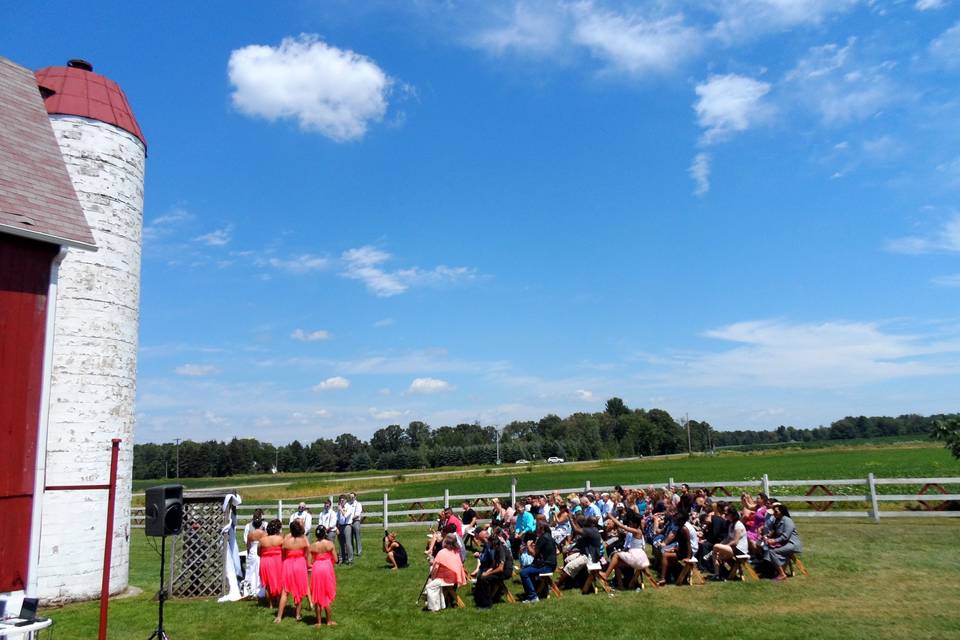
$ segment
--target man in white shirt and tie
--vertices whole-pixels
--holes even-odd
[[[354,515],[354,506],[347,502],[346,496],[341,495],[339,499],[337,526],[341,552],[339,558],[339,563],[348,565],[352,564],[353,559],[352,536],[352,526]]]
[[[289,521],[290,524],[295,520],[299,519],[304,527],[305,535],[309,537],[311,530],[312,520],[312,516],[305,502],[299,502],[298,510],[291,514]]]
[[[318,515],[318,525],[323,526],[326,530],[326,536],[329,541],[334,542],[337,537],[338,511],[332,507],[332,501],[328,497],[325,501],[323,510]]]
[[[351,528],[353,548],[356,556],[358,557],[362,556],[362,545],[361,528],[363,508],[361,503],[356,498],[356,493],[349,493],[349,504],[353,507],[354,515]]]

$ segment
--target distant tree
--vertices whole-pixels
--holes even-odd
[[[617,397],[614,397],[607,400],[606,405],[605,412],[612,417],[618,417],[629,412],[628,407],[624,404],[623,400]]]
[[[933,439],[940,440],[944,442],[947,449],[949,449],[955,458],[960,459],[960,417],[955,416],[950,418],[935,421],[931,435]]]
[[[415,449],[418,449],[429,445],[431,441],[431,431],[430,426],[423,422],[419,421],[410,422],[406,430],[406,436],[410,446]]]

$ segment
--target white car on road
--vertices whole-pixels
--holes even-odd
[[[547,459],[547,462],[552,464],[561,463],[565,462],[564,458],[553,456]]]
[[[531,462],[528,460],[524,459],[520,459],[516,461],[515,464],[528,464]]]

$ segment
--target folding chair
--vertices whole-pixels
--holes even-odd
[[[750,562],[750,556],[747,554],[740,554],[735,557],[736,563],[734,570],[734,574],[738,580],[745,581],[748,579],[752,581],[759,581],[759,577]]]
[[[464,608],[465,604],[457,592],[457,585],[452,583],[442,583],[441,585],[442,593],[448,607]]]
[[[799,556],[795,554],[790,556],[789,557],[787,563],[787,570],[786,572],[789,576],[793,577],[798,570],[803,576],[810,576]]]
[[[650,573],[648,569],[644,569],[640,570],[634,570],[633,576],[627,588],[633,590],[640,589],[640,590],[644,589],[644,580],[648,581],[652,588],[660,588],[657,582]]]
[[[696,558],[682,558],[683,569],[677,579],[675,584],[680,585],[686,584],[691,585],[704,585],[705,581],[697,566],[698,564]]]
[[[586,580],[582,589],[582,593],[586,594],[592,589],[594,593],[598,592],[597,586],[598,582],[600,586],[607,594],[613,595],[613,591],[609,584],[600,573],[602,565],[598,562],[588,562],[586,568],[588,575]]]
[[[536,586],[536,590],[538,597],[542,599],[547,598],[550,594],[554,595],[558,598],[562,598],[562,593],[556,584],[553,579],[553,572],[544,572],[539,574]]]

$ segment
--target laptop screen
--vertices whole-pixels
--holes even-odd
[[[35,620],[38,607],[38,598],[24,598],[20,613],[19,618],[27,620]]]

